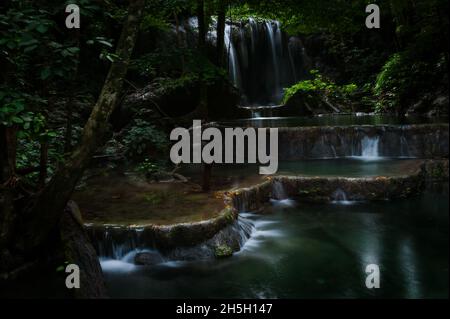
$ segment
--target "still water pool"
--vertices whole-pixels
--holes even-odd
[[[437,117],[411,116],[400,117],[391,115],[379,114],[325,114],[317,116],[287,117],[257,117],[245,119],[241,119],[230,121],[223,121],[219,123],[226,126],[259,127],[292,127],[315,126],[335,126],[358,125],[402,125],[421,124],[444,123],[448,123],[448,116]]]

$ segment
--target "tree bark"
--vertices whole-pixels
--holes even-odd
[[[39,179],[38,183],[40,188],[44,188],[47,177],[48,163],[48,154],[49,142],[47,141],[42,141],[40,145],[40,156],[39,175]]]
[[[128,17],[123,27],[121,35],[117,45],[116,52],[118,59],[112,63],[100,95],[84,128],[81,142],[71,155],[64,165],[60,167],[46,187],[38,194],[33,202],[25,211],[21,225],[22,235],[17,244],[19,249],[30,251],[42,245],[47,239],[50,232],[55,229],[78,181],[81,177],[95,151],[104,140],[108,127],[108,121],[111,113],[115,107],[123,84],[123,80],[126,75],[138,32],[144,6],[146,0],[131,0],[128,10]]]
[[[74,103],[74,99],[75,98],[71,97],[68,102],[68,103],[66,111],[66,125],[64,139],[64,151],[65,153],[69,153],[71,151],[72,147],[72,117],[73,119],[72,112],[72,104]]]
[[[17,128],[15,127],[6,127],[5,129],[6,145],[6,153],[5,151],[7,158],[7,171],[8,179],[14,176],[15,175],[17,156]]]
[[[206,59],[206,35],[204,5],[204,0],[197,0],[197,8],[198,30],[198,48],[201,55]],[[198,113],[203,119],[207,119],[208,115],[207,98],[207,86],[204,79],[204,75],[203,64],[198,72],[200,72],[199,76],[200,80],[199,97]]]
[[[225,23],[226,7],[225,0],[219,0],[218,6],[218,12],[217,33],[217,66],[219,67],[223,67],[224,63],[224,49],[225,45],[224,41]]]
[[[7,128],[3,125],[0,124],[0,150],[2,150],[0,153],[0,184],[2,184],[6,182],[10,175],[8,161],[8,153],[7,132]]]
[[[79,209],[75,202],[69,201],[60,223],[60,234],[63,245],[64,255],[65,260],[70,264],[76,264],[80,270],[80,288],[72,290],[75,298],[107,298],[107,291],[103,276],[102,270],[95,250],[90,241],[89,237],[85,231]]]
[[[185,61],[183,49],[183,43],[180,32],[179,27],[179,21],[177,13],[174,10],[173,14],[175,22],[176,27],[177,45],[180,52],[181,70],[184,75],[185,72]]]
[[[205,20],[204,5],[204,1],[202,0],[197,0],[197,10],[198,28],[198,32],[199,36],[198,41],[199,50],[200,50],[202,54],[204,54],[206,42],[206,29]]]
[[[15,128],[0,125],[0,187],[0,252],[9,245],[14,231],[14,227],[16,216],[14,209],[14,196],[13,192],[16,163],[16,147],[17,141]],[[0,268],[2,268],[2,263],[0,260]]]

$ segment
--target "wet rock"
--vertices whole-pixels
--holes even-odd
[[[448,115],[449,99],[448,91],[439,91],[441,92],[436,92],[424,94],[417,99],[414,104],[413,104],[407,109],[406,114],[411,115],[416,114],[425,115],[429,117],[438,116]]]
[[[231,207],[226,207],[218,217],[205,221],[193,223],[186,223],[168,226],[153,226],[145,229],[152,232],[154,236],[154,240],[157,247],[170,249],[171,248],[185,246],[192,246],[211,238],[221,230],[234,221],[237,217],[236,211]]]
[[[347,200],[354,201],[362,201],[367,200],[374,201],[408,197],[420,193],[424,188],[424,179],[419,170],[415,173],[408,176],[386,177],[382,176],[370,178],[338,178],[332,177],[328,178],[322,177],[277,177],[276,179],[282,183],[286,192],[292,197],[301,201],[319,203],[330,202],[334,200],[337,189],[346,194]]]
[[[226,193],[226,201],[229,205],[233,205],[237,210],[242,211],[257,211],[261,209],[264,204],[268,201],[270,197],[270,193],[272,189],[272,182],[268,180],[264,182],[247,188],[242,188],[237,190],[231,191]]]
[[[448,183],[449,173],[449,163],[448,159],[446,160],[426,160],[422,166],[422,171],[426,181],[428,182],[432,182],[447,181]]]
[[[288,127],[279,129],[279,160],[288,160],[311,159],[357,156],[362,156],[362,141],[365,137],[378,139],[378,150],[379,156],[394,157],[439,158],[448,158],[448,138],[449,128],[448,124],[422,124],[420,125],[377,125],[373,126],[367,125],[314,127]]]
[[[183,223],[171,225],[133,225],[129,226],[115,225],[87,224],[89,234],[93,241],[97,246],[97,251],[102,255],[113,255],[114,242],[109,242],[113,237],[115,241],[127,246],[127,250],[131,250],[138,247],[152,247],[166,251],[170,251],[176,248],[185,247],[192,247],[211,239],[214,244],[217,242],[216,237],[220,231],[233,224],[237,217],[237,211],[232,207],[226,207],[217,217],[207,220],[189,223]]]
[[[275,176],[263,183],[226,193],[227,199],[230,202],[240,211],[257,211],[263,207],[271,198],[276,198],[276,194],[274,194],[274,183],[278,183],[288,198],[292,198],[301,201],[317,203],[325,203],[330,202],[336,199],[336,192],[339,191],[345,194],[347,200],[354,201],[363,201],[368,200],[373,201],[394,199],[395,198],[405,198],[422,192],[425,188],[426,176],[430,176],[434,175],[442,178],[448,175],[448,160],[443,160],[439,161],[434,161],[424,162],[424,165],[419,165],[407,175],[403,175],[387,177],[383,176],[364,178],[320,177],[290,176]]]
[[[135,264],[138,265],[155,265],[164,262],[163,258],[158,252],[154,251],[144,251],[146,252],[137,253],[134,259]]]
[[[180,261],[186,261],[201,260],[215,258],[222,258],[230,256],[235,252],[238,251],[248,238],[251,235],[242,230],[242,225],[237,221],[234,222],[216,233],[213,237],[197,245],[191,246],[180,245],[179,247],[165,248],[161,248],[160,252],[152,251],[147,251],[141,252],[136,255],[134,260],[136,264],[150,266],[169,260]]]

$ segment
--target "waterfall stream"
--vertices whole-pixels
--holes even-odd
[[[226,24],[225,29],[224,36],[225,46],[229,60],[228,64],[229,66],[229,71],[231,80],[237,88],[241,88],[241,84],[240,71],[238,59],[236,49],[232,40],[231,41],[232,33],[232,25]]]
[[[300,40],[294,37],[289,37],[282,32],[281,25],[278,21],[268,20],[257,21],[252,18],[236,23],[227,23],[225,27],[225,47],[227,51],[230,79],[241,92],[242,96],[241,104],[248,106],[267,106],[280,104],[283,93],[283,88],[294,84],[303,73],[304,69],[303,61],[305,53]],[[289,43],[297,43],[293,46]]]
[[[379,136],[373,137],[364,136],[362,140],[361,141],[361,157],[364,159],[375,159],[379,158]]]
[[[145,253],[147,258],[151,258],[152,263],[157,264],[161,264],[170,263],[171,266],[175,262],[198,260],[214,257],[214,248],[224,243],[231,246],[234,246],[237,251],[241,250],[251,237],[255,230],[255,224],[244,214],[238,216],[237,220],[217,233],[214,237],[200,244],[190,247],[178,247],[171,250],[167,250],[161,251],[155,247],[152,236],[146,233],[144,228],[121,227],[107,226],[94,226],[86,225],[87,232],[91,238],[101,262],[103,268],[114,271],[129,271],[134,269],[136,263],[135,259],[138,254]]]

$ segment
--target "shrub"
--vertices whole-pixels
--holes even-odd
[[[133,126],[126,132],[123,141],[126,148],[127,154],[135,158],[143,157],[143,156],[152,152],[163,152],[167,149],[168,141],[166,134],[149,123],[145,121],[140,119],[136,119]]]
[[[284,93],[283,103],[285,103],[291,98],[295,95],[301,92],[305,94],[308,98],[313,98],[318,95],[324,96],[341,104],[346,104],[350,101],[352,94],[358,89],[357,85],[353,83],[344,85],[339,85],[335,83],[331,80],[323,76],[316,70],[311,70],[310,72],[313,77],[313,79],[301,81],[286,89]]]

